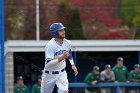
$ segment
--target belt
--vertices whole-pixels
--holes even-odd
[[[45,73],[52,74],[59,74],[61,72],[65,71],[65,69],[60,70],[62,71],[49,71],[45,70]]]

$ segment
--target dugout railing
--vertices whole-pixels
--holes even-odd
[[[89,85],[82,82],[77,82],[79,83],[69,83],[69,88],[76,88],[74,89],[83,88],[90,88],[94,87],[92,88],[96,87],[100,88],[105,87],[115,88],[115,93],[121,93],[120,90],[121,87],[138,87],[140,90],[140,81],[139,83],[131,82],[127,83],[123,82],[113,83],[99,83],[95,85]],[[75,91],[75,93],[76,93],[76,92]]]

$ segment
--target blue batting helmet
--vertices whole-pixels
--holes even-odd
[[[58,31],[63,29],[67,27],[64,27],[62,23],[54,23],[50,26],[50,30],[52,37],[57,37],[58,35]]]

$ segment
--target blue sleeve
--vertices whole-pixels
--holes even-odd
[[[70,54],[68,58],[67,59],[71,60],[69,59],[74,58],[72,56],[72,52],[70,48],[69,52]]]

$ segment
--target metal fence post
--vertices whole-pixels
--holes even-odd
[[[74,60],[76,66],[77,64],[77,60],[76,51],[74,51]],[[77,77],[75,77],[74,80],[74,82],[77,82]],[[77,93],[77,88],[75,88],[75,92],[73,93]]]
[[[4,75],[5,77],[4,70],[4,0],[0,0],[0,89],[1,93],[5,93],[5,80]]]
[[[120,87],[118,85],[116,88],[116,93],[120,93]]]
[[[140,64],[140,51],[138,51],[138,64]]]

